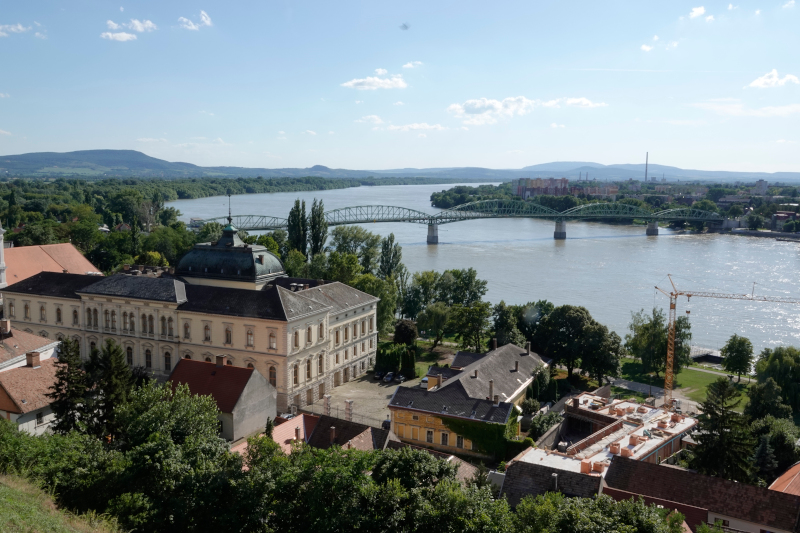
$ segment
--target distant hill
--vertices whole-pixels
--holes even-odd
[[[468,181],[507,181],[520,177],[566,177],[572,179],[588,175],[589,179],[611,180],[644,179],[645,164],[622,164],[606,165],[590,162],[554,162],[527,166],[521,169],[492,169],[477,167],[409,168],[382,170],[366,170],[334,169],[321,165],[304,168],[279,168],[275,169],[235,167],[204,167],[182,162],[170,162],[152,157],[134,150],[86,150],[63,153],[47,152],[0,156],[0,175],[11,177],[81,177],[92,178],[115,177],[162,177],[167,178],[190,177],[301,177],[312,176],[330,178],[409,177],[453,178]],[[800,172],[767,173],[688,170],[670,166],[651,164],[648,169],[650,177],[684,180],[723,181],[754,181],[758,179],[787,182],[800,181]]]

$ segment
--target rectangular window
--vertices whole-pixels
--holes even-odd
[[[433,430],[427,430],[426,433],[426,442],[432,444],[433,442]]]
[[[361,349],[362,353],[366,351],[366,345],[363,341],[361,344]]]
[[[419,428],[415,427],[412,428],[412,433],[411,438],[414,440],[419,440]]]
[[[335,343],[338,344],[339,344],[340,340],[340,332],[337,330],[335,333]]]
[[[36,415],[36,426],[40,426],[40,425],[44,424],[44,419],[43,414],[42,412],[38,412]]]
[[[344,359],[347,360],[348,360],[349,356],[349,350],[347,349],[345,349],[344,354]]]
[[[412,420],[418,421],[419,420],[419,416],[417,415],[412,415]]]
[[[456,441],[456,447],[460,449],[463,449],[464,447],[464,440],[462,436],[457,436]]]
[[[396,432],[397,436],[401,439],[405,437],[404,432],[405,434],[405,426],[403,425],[398,425],[400,424],[396,425]]]
[[[443,446],[447,446],[449,441],[449,434],[447,433],[442,433],[441,436],[441,443]]]

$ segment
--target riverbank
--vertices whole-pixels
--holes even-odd
[[[770,238],[784,241],[795,242],[800,242],[800,234],[794,233],[770,231],[747,230],[737,229],[730,230],[712,230],[712,232],[721,234],[765,238]]]

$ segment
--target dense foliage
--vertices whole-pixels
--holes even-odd
[[[669,326],[663,310],[654,307],[650,315],[643,310],[632,314],[632,321],[629,326],[630,333],[625,336],[625,345],[630,354],[641,361],[645,372],[654,372],[656,376],[665,371],[667,356]],[[690,351],[691,327],[688,318],[681,316],[675,321],[675,331],[673,369],[676,374],[691,363]]]

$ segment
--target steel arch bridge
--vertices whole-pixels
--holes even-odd
[[[649,212],[637,206],[623,203],[595,203],[579,206],[560,212],[535,203],[503,200],[484,200],[464,204],[432,214],[408,208],[383,205],[354,206],[327,211],[325,217],[329,226],[386,222],[398,222],[415,223],[434,226],[462,221],[489,218],[534,218],[564,222],[571,220],[641,220],[653,223],[675,221],[721,223],[724,219],[716,213],[688,208],[683,208]],[[261,215],[235,215],[232,222],[236,228],[249,231],[287,229],[288,219]],[[217,217],[196,222],[197,227],[210,222],[226,223],[228,217]]]

